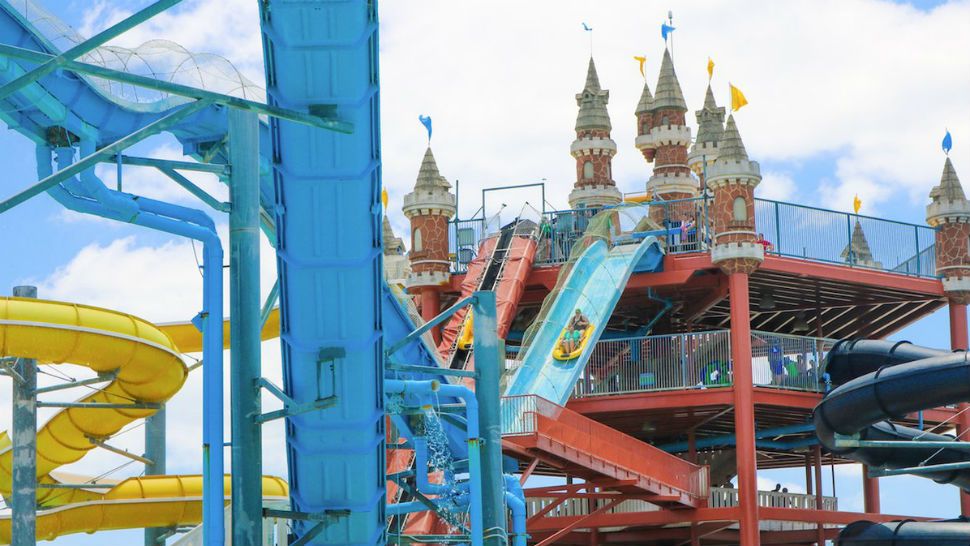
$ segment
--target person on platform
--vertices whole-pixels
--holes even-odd
[[[590,325],[589,319],[583,314],[581,309],[577,308],[569,323],[565,334],[562,341],[562,351],[567,354],[574,352],[579,347],[582,336],[585,331]]]

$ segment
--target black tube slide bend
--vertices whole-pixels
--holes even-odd
[[[826,358],[826,369],[834,383],[844,383],[827,395],[816,407],[813,418],[820,442],[832,452],[874,467],[902,468],[927,464],[940,464],[970,461],[970,452],[955,449],[885,448],[836,448],[835,434],[859,436],[862,440],[924,441],[955,441],[952,436],[934,434],[893,424],[889,419],[898,419],[915,412],[970,400],[970,360],[964,351],[950,353],[916,346],[906,342],[862,340],[838,342]],[[875,524],[861,522],[848,526],[841,534],[838,544],[953,544],[970,545],[970,522],[956,522]],[[920,474],[939,483],[951,484],[970,492],[970,469]],[[950,537],[955,534],[962,536],[953,543]]]

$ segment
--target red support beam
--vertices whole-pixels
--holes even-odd
[[[855,285],[863,285],[914,292],[940,297],[944,296],[942,285],[938,279],[924,278],[868,269],[847,267],[843,265],[828,264],[809,261],[801,259],[775,256],[766,256],[765,260],[760,267],[761,270],[779,272],[797,276],[818,278],[848,283]]]
[[[754,397],[750,325],[750,307],[748,285],[748,275],[744,273],[733,273],[728,276],[729,280],[731,321],[731,353],[733,362],[735,423],[740,519],[740,546],[760,546],[758,510],[757,465],[754,412]]]
[[[949,306],[950,340],[952,350],[968,350],[968,336],[967,305],[950,301]],[[963,403],[958,405],[959,415],[956,428],[957,438],[966,441],[970,440],[970,404]],[[961,515],[970,517],[970,494],[964,491],[960,491],[960,500]]]
[[[596,517],[598,515],[607,511],[620,501],[620,499],[616,499],[609,501],[589,514],[576,520],[537,544],[536,546],[548,546],[556,541],[560,537],[567,534],[573,529],[579,527],[585,522]]]
[[[878,478],[869,476],[869,466],[863,466],[863,482],[864,502],[865,512],[871,514],[877,514],[881,512],[880,501],[880,497],[879,482]]]
[[[822,457],[820,445],[814,445],[812,450],[814,461],[815,502],[816,511],[821,513],[823,506],[822,497],[823,493],[822,484]],[[825,541],[824,528],[822,523],[818,523],[817,530],[817,546],[825,546]]]
[[[440,305],[440,291],[439,287],[426,287],[421,289],[421,315],[426,323],[436,317],[441,312]],[[431,331],[435,343],[438,344],[441,340],[440,326],[435,326]]]

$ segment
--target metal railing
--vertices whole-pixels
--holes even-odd
[[[934,244],[935,230],[931,227],[776,201],[755,199],[755,217],[757,230],[768,243],[767,251],[778,255],[927,277],[936,277]]]
[[[598,341],[575,388],[573,398],[596,396],[672,390],[718,388],[732,386],[733,380],[729,329],[703,332],[652,336]],[[825,390],[822,366],[825,356],[835,340],[754,331],[751,335],[753,379],[755,386],[821,392]]]
[[[666,201],[654,201],[643,205],[643,216],[648,215],[660,228],[675,229],[674,233],[665,239],[666,251],[670,253],[684,253],[706,251],[710,245],[712,229],[709,210],[712,199],[703,197],[687,199]],[[541,221],[542,227],[535,262],[537,266],[567,263],[573,245],[582,237],[588,226],[590,219],[602,210],[601,208],[585,208],[543,212]],[[449,227],[449,248],[453,273],[464,273],[477,253],[480,242],[501,227],[501,220],[497,215],[489,219],[477,218],[451,221]],[[639,218],[633,218],[633,224],[621,226],[623,231],[633,231]],[[625,218],[622,222],[627,223],[631,218]]]
[[[761,507],[815,510],[815,495],[764,491],[758,491],[758,502]],[[545,517],[562,517],[585,516],[604,504],[606,500],[598,499],[575,498],[566,500],[548,512]],[[738,490],[733,488],[711,487],[707,506],[714,508],[725,508],[738,506]],[[612,514],[660,511],[660,507],[643,500],[625,500],[608,509],[605,513]],[[559,497],[526,497],[526,510],[529,518],[551,505],[559,501]],[[815,528],[815,524],[800,522],[763,521],[762,526],[769,524],[773,527],[783,526],[787,529]],[[838,501],[836,497],[822,496],[822,511],[838,511]]]
[[[822,366],[825,356],[836,340],[760,332],[754,331],[751,336],[753,378],[754,384],[758,386],[818,392],[825,390]]]

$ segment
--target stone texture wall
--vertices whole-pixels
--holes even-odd
[[[939,269],[965,265],[965,268],[953,269],[945,269],[939,273],[949,277],[970,276],[970,223],[942,223],[936,234],[936,264]]]
[[[653,113],[653,117],[654,127],[665,125],[678,125],[682,126],[686,125],[686,113],[687,112],[669,109],[661,109]]]
[[[756,233],[753,188],[749,185],[739,185],[722,186],[714,190],[714,199],[710,211],[716,234],[737,231],[748,231]],[[758,237],[753,234],[731,234],[716,238],[716,243],[741,242],[754,242]],[[747,221],[737,221],[734,217],[734,200],[739,197],[746,199]]]
[[[653,116],[652,112],[644,112],[637,115],[637,135],[640,136],[647,134],[649,134],[650,130],[653,126]],[[653,162],[655,155],[655,148],[647,148],[641,150],[642,153],[647,162]]]
[[[579,155],[576,159],[576,180],[575,187],[580,188],[591,186],[614,186],[615,183],[612,178],[612,170],[611,166],[612,156],[609,150],[603,150],[604,153]],[[599,129],[588,129],[577,131],[577,139],[610,139],[610,131]],[[584,177],[585,164],[590,161],[593,165],[593,177],[588,179]]]
[[[734,258],[732,259],[722,261],[717,264],[722,271],[726,274],[741,273],[750,274],[757,270],[761,263],[759,260],[753,259]]]
[[[422,215],[411,218],[411,251],[408,256],[412,263],[412,272],[427,272],[438,271],[447,272],[449,268],[448,264],[428,263],[413,263],[422,260],[433,260],[448,261],[448,218],[442,215]],[[415,250],[414,238],[416,230],[421,230],[422,248],[419,252]]]

